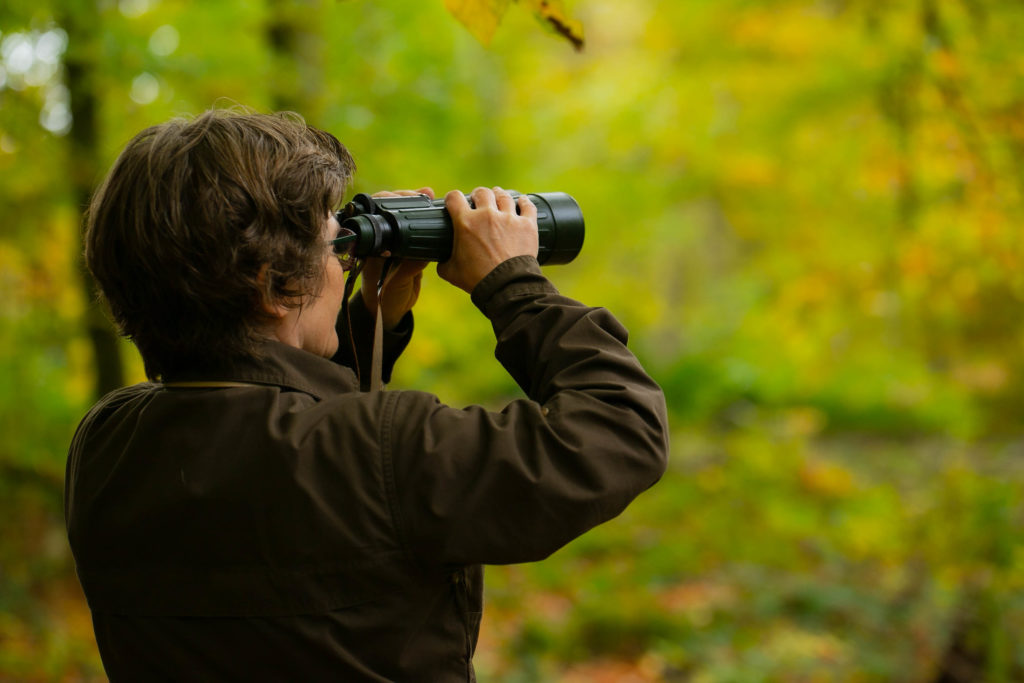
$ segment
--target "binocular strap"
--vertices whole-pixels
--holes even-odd
[[[382,372],[383,356],[383,318],[381,302],[383,291],[390,279],[392,259],[388,258],[385,262],[382,269],[380,278],[377,284],[377,304],[374,339],[372,353],[370,387],[370,392],[383,390]]]
[[[381,303],[382,292],[390,279],[392,259],[386,259],[377,286],[377,305],[375,313],[375,326],[370,368],[369,391],[383,391],[382,371],[383,363],[383,317]],[[350,314],[349,303],[355,282],[361,274],[364,263],[361,261],[350,271],[344,287],[343,308],[343,314],[348,322],[349,342],[355,361],[355,371],[362,387],[361,366],[358,360],[358,349],[353,335]]]

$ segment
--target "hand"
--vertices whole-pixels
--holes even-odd
[[[437,272],[445,280],[469,293],[495,267],[510,258],[522,255],[537,256],[539,247],[536,206],[524,195],[518,198],[519,216],[516,212],[516,201],[505,191],[497,187],[493,189],[478,187],[471,193],[475,208],[471,208],[461,191],[451,191],[445,196],[446,206],[452,218],[454,230],[452,255],[450,259],[438,265]]]
[[[418,299],[422,278],[422,272],[427,265],[427,261],[403,261],[395,258],[391,266],[387,285],[384,289],[381,303],[382,321],[384,329],[393,329],[412,308]],[[385,251],[384,258],[368,257],[361,273],[362,282],[361,293],[365,304],[370,311],[376,311],[377,303],[377,285],[388,253]],[[416,190],[406,190],[378,192],[371,196],[375,197],[415,196],[423,193],[434,200],[434,191],[427,186]]]

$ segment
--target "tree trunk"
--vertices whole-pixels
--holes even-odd
[[[268,17],[265,29],[267,42],[273,56],[273,70],[270,89],[271,106],[276,111],[293,111],[302,115],[307,121],[316,124],[321,116],[324,103],[323,65],[324,53],[324,38],[315,28],[323,25],[319,0],[268,0]]]
[[[69,89],[73,122],[68,138],[70,174],[74,199],[79,210],[84,215],[96,183],[100,180],[98,143],[97,100],[95,93],[98,66],[100,17],[95,2],[88,1],[67,6],[63,16],[57,19],[68,35],[68,48],[65,58],[66,85]],[[94,390],[97,398],[125,384],[118,336],[97,294],[96,284],[85,266],[83,258],[78,258],[80,281],[87,303],[83,322],[93,349],[96,372]]]

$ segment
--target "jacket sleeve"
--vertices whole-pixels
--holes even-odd
[[[348,318],[342,309],[335,324],[339,342],[338,350],[332,358],[334,362],[348,367],[355,371],[364,390],[368,390],[372,364],[372,351],[375,323],[375,317],[367,308],[361,294],[358,292],[349,299]],[[395,363],[410,341],[413,330],[413,316],[410,310],[393,330],[385,330],[383,335],[382,382],[389,383]]]
[[[663,393],[627,348],[627,332],[605,309],[588,307],[558,294],[532,257],[517,257],[498,266],[473,292],[473,300],[490,319],[497,338],[496,356],[530,398],[511,402],[502,412],[490,412],[476,406],[460,410],[443,405],[433,396],[417,392],[392,392],[384,423],[385,484],[389,490],[397,532],[414,560],[427,563],[496,564],[540,560],[587,530],[618,515],[636,496],[658,480],[666,467],[669,440]]]

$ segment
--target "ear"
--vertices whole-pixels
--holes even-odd
[[[290,309],[281,302],[276,300],[271,296],[269,282],[270,277],[269,273],[270,267],[270,263],[264,263],[261,267],[258,276],[258,281],[260,285],[260,308],[273,318],[282,319],[287,316]]]

